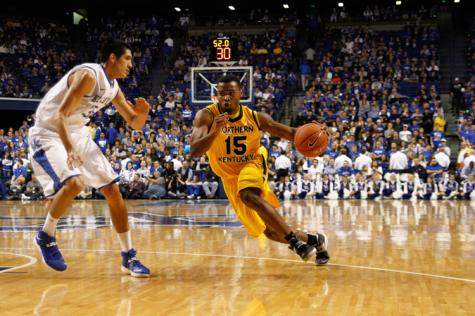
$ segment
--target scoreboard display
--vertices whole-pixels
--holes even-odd
[[[211,55],[211,60],[214,61],[224,62],[237,60],[236,58],[232,40],[227,37],[219,37],[221,38],[216,38],[212,40]]]

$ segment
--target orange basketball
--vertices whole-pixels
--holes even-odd
[[[295,134],[294,141],[297,150],[302,154],[307,157],[313,157],[320,156],[326,149],[329,143],[329,135],[326,128],[323,124],[312,122],[313,123],[308,123],[298,128]]]

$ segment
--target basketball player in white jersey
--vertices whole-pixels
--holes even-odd
[[[122,271],[137,277],[147,277],[151,273],[136,257],[136,251],[132,246],[127,210],[117,183],[119,179],[109,163],[91,137],[86,125],[89,121],[89,117],[102,108],[112,102],[125,121],[134,129],[142,129],[149,111],[149,104],[142,98],[135,99],[135,105],[127,101],[118,84],[116,79],[127,77],[132,66],[132,49],[125,43],[109,39],[102,48],[102,64],[87,63],[76,66],[71,70],[44,96],[37,109],[35,125],[29,129],[29,149],[33,169],[44,190],[45,195],[53,198],[44,226],[36,235],[36,243],[41,253],[45,264],[57,271],[64,271],[67,267],[56,243],[55,232],[57,222],[76,195],[81,192],[86,185],[99,189],[106,198],[108,204],[113,225],[118,235],[122,251]]]

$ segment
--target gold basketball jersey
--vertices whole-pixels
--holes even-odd
[[[222,127],[220,133],[217,135],[207,153],[211,167],[216,174],[225,180],[226,175],[238,175],[242,168],[248,163],[258,157],[258,151],[261,145],[260,140],[260,128],[257,113],[246,106],[240,104],[238,117],[233,119],[229,119],[226,126]],[[215,116],[219,115],[220,111],[217,104],[212,104],[205,108],[210,111]]]

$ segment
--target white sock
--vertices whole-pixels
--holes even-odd
[[[132,249],[131,233],[130,229],[129,231],[122,233],[117,233],[121,247],[122,252],[126,252]]]
[[[42,230],[48,234],[49,236],[53,237],[55,234],[56,227],[59,220],[59,219],[54,218],[48,213]]]

